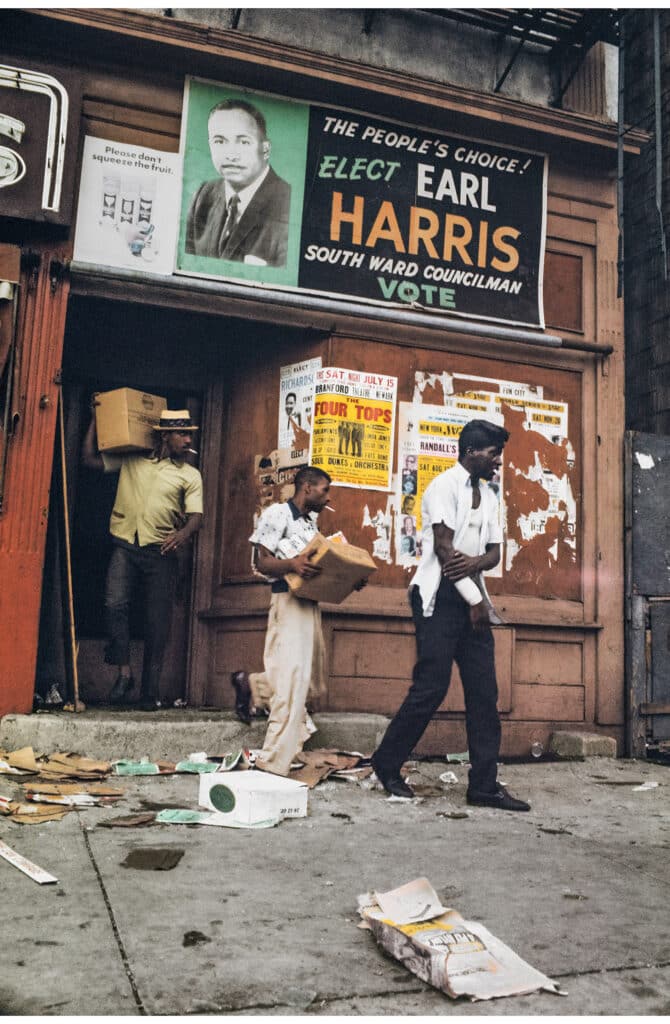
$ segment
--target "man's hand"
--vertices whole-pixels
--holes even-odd
[[[317,575],[321,572],[321,568],[310,563],[310,560],[316,552],[312,552],[308,554],[303,552],[292,559],[292,570],[302,578],[308,579]]]
[[[480,571],[480,558],[467,555],[453,548],[453,553],[447,558],[442,567],[442,574],[453,582],[457,582]]]
[[[188,534],[184,529],[172,531],[166,538],[162,544],[160,550],[161,555],[165,555],[178,550],[186,543],[190,536],[190,531]]]
[[[483,632],[490,628],[490,623],[487,603],[483,600],[477,604],[470,606],[470,620],[472,627],[475,632]]]

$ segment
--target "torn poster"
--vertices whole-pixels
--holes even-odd
[[[397,501],[401,513],[395,517],[395,563],[412,569],[418,564],[422,551],[421,503],[425,490],[433,478],[451,467],[458,461],[458,438],[464,426],[469,420],[483,416],[482,409],[469,407],[468,401],[464,400],[459,408],[455,400],[447,399],[447,404],[441,406],[399,402],[398,482],[399,490]],[[499,500],[501,525],[505,524],[502,501],[502,469],[495,479],[484,485],[493,489]],[[502,416],[490,403],[486,408],[486,418],[502,425]],[[501,571],[498,567],[487,575],[499,575]]]
[[[277,448],[291,450],[291,461],[304,465],[308,464],[308,459],[312,422],[315,377],[316,372],[321,366],[321,356],[280,367],[280,379]]]
[[[332,367],[326,367],[316,371],[313,424],[309,461],[311,465],[324,469],[338,485],[390,491],[394,440],[397,377]]]

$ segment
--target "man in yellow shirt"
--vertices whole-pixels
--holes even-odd
[[[135,685],[130,668],[129,606],[134,589],[141,581],[144,589],[145,623],[144,657],[140,693],[140,708],[153,711],[161,707],[159,684],[164,651],[168,637],[177,571],[176,553],[201,527],[203,506],[201,473],[185,461],[195,431],[188,410],[164,410],[155,431],[157,440],[152,454],[108,455],[97,451],[95,420],[94,416],[83,442],[82,463],[89,468],[120,473],[110,524],[113,548],[107,575],[105,598],[106,623],[109,640],[105,653],[105,662],[118,665],[118,674],[110,695],[111,703],[123,703]]]

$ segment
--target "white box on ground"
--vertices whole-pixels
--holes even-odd
[[[251,769],[246,771],[216,772],[200,776],[199,805],[215,812],[221,817],[243,823],[250,824],[271,819],[305,817],[307,813],[308,797],[308,788],[305,784],[269,773]]]

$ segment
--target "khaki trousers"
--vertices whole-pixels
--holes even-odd
[[[297,599],[289,593],[272,594],[269,613],[264,652],[264,673],[250,673],[249,680],[254,704],[269,708],[269,719],[263,747],[257,759],[258,767],[279,775],[288,776],[291,763],[309,736],[305,706],[308,695],[317,700],[325,690],[324,649],[320,609],[317,603]]]

